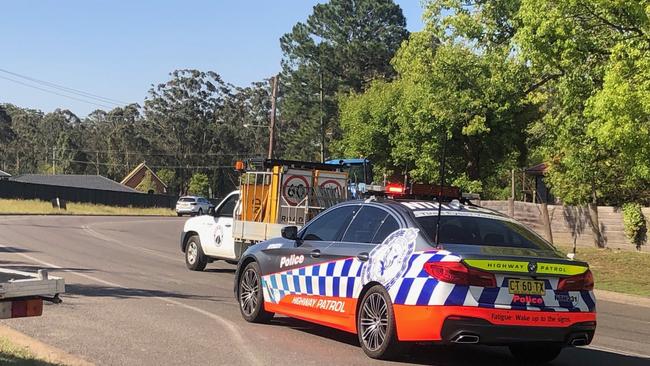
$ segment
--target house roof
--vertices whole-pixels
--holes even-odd
[[[151,172],[152,177],[159,181],[166,189],[167,185],[155,174],[155,172],[151,169],[143,162],[144,163],[141,163],[137,166],[119,183],[124,184],[125,184],[143,168]]]
[[[4,178],[11,177],[11,174],[5,172],[1,170],[0,171],[0,178]]]
[[[141,193],[133,189],[105,177],[97,175],[54,175],[32,174],[23,174],[10,178],[10,180],[20,182],[56,186],[60,186],[81,188],[113,191]]]
[[[542,163],[535,165],[526,169],[525,172],[528,173],[526,174],[543,176],[547,172],[548,168],[547,164],[545,163]]]

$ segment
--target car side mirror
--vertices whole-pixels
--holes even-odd
[[[214,216],[215,216],[215,207],[212,207],[212,206],[208,208],[208,214]]]
[[[286,239],[290,240],[294,240],[294,241],[298,239],[298,228],[295,226],[286,226],[281,229],[281,236]]]

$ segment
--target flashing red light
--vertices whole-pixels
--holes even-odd
[[[485,287],[496,287],[496,277],[491,273],[467,267],[463,264],[459,262],[428,262],[424,264],[424,270],[431,276],[441,281],[459,285],[466,285]]]
[[[400,194],[404,193],[404,187],[398,184],[390,184],[386,186],[386,192],[391,193],[398,194]]]

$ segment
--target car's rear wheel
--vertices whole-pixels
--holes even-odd
[[[178,218],[179,217],[182,217],[184,215],[181,213],[177,213]]]
[[[359,341],[363,350],[369,357],[377,359],[390,359],[396,356],[402,348],[402,344],[397,339],[395,320],[392,304],[388,292],[380,285],[376,285],[367,291],[361,301],[359,308],[357,319],[357,330]]]
[[[257,262],[250,262],[245,268],[240,277],[238,287],[238,299],[241,313],[245,320],[249,322],[260,323],[264,323],[273,318],[274,313],[268,312],[264,309],[264,303],[262,287],[261,271]]]
[[[563,346],[558,344],[550,343],[524,343],[522,344],[518,344],[510,345],[509,348],[511,353],[517,360],[523,364],[528,364],[533,365],[540,364],[544,364],[552,361],[559,356],[562,350]]]
[[[194,271],[200,271],[204,270],[207,264],[208,259],[203,252],[201,246],[199,237],[197,235],[193,235],[189,237],[185,250],[185,260],[187,268]]]

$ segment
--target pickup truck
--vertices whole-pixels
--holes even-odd
[[[65,292],[65,284],[63,278],[49,276],[47,270],[39,270],[37,274],[26,272],[0,268],[0,319],[38,316],[42,315],[43,305],[44,300],[60,304],[61,301],[58,295]]]
[[[243,252],[251,245],[281,235],[281,228],[289,225],[300,227],[323,210],[348,199],[348,173],[342,170],[340,165],[272,159],[268,159],[252,166],[245,167],[242,163],[239,189],[228,194],[208,215],[198,216],[187,220],[180,236],[180,248],[185,257],[186,266],[191,270],[202,271],[208,263],[218,260],[224,260],[235,265]]]

